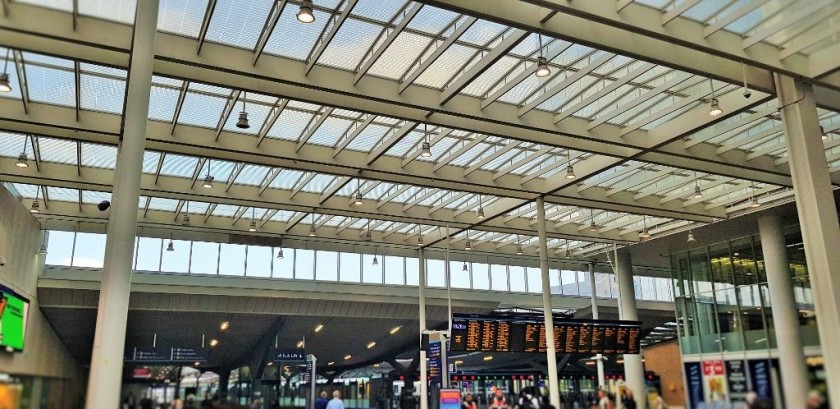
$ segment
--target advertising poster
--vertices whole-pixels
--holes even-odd
[[[741,360],[731,360],[725,362],[729,392],[731,401],[734,402],[744,402],[747,394],[749,392],[745,361]]]
[[[7,409],[20,409],[21,392],[22,388],[20,384],[10,384],[0,383],[0,408]]]
[[[4,287],[0,286],[0,347],[9,347],[17,351],[22,351],[24,347],[26,323],[26,319],[28,311],[28,301],[14,293]]]
[[[727,387],[727,382],[725,373],[723,360],[702,361],[702,368],[705,388],[705,402],[712,404],[728,400]]]
[[[684,364],[685,368],[685,373],[687,385],[687,394],[689,399],[690,407],[696,409],[700,407],[699,405],[704,401],[703,374],[701,364],[698,362],[688,362]]]
[[[760,396],[767,397],[772,399],[772,384],[770,368],[770,361],[763,359],[759,360],[748,360],[749,369],[749,373],[753,391]]]
[[[460,409],[461,405],[461,397],[459,389],[441,389],[439,393],[439,397],[440,409]]]

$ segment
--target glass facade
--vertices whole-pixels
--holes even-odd
[[[671,255],[672,280],[679,338],[683,354],[719,353],[775,349],[777,345],[772,314],[773,305],[769,295],[760,239],[755,235]],[[790,277],[800,318],[800,327],[804,346],[819,346],[813,302],[801,236],[798,231],[788,231],[785,235]]]
[[[238,276],[272,279],[310,280],[355,283],[417,286],[419,281],[419,262],[418,258],[378,254],[370,247],[370,252],[341,252],[303,248],[270,247],[254,245],[175,240],[139,236],[135,244],[134,271],[184,274]],[[453,255],[450,266],[452,288],[517,293],[542,293],[542,282],[539,268],[532,265],[524,266],[521,258],[511,258],[508,263],[463,261],[463,255]],[[46,265],[88,268],[101,268],[104,262],[105,234],[60,231],[49,231]],[[556,262],[549,271],[550,290],[553,295],[582,296],[589,297],[591,290],[588,271],[561,270]],[[651,276],[654,270],[640,269],[634,277],[637,297],[642,300],[671,302],[673,298],[668,278]],[[446,265],[441,252],[428,251],[426,263],[428,287],[446,288]],[[595,272],[595,291],[599,298],[618,298],[618,290],[614,274]],[[276,257],[282,251],[283,258]],[[171,242],[173,251],[168,251]]]

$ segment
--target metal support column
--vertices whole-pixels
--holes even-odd
[[[782,231],[781,221],[778,216],[763,216],[758,219],[758,223],[764,262],[772,307],[772,312],[780,364],[780,372],[784,375],[781,380],[785,399],[786,407],[797,407],[806,401],[810,386],[799,328],[799,315],[795,301],[786,245]]]
[[[836,251],[840,243],[840,232],[824,146],[822,141],[812,86],[787,76],[775,75],[776,86],[784,126],[791,174],[815,308],[826,374],[830,406],[840,408],[840,348],[832,348],[840,332],[840,278],[840,252]]]
[[[95,336],[87,392],[86,409],[96,409],[119,407],[122,373],[131,277],[131,266],[134,250],[141,174],[142,170],[154,54],[154,48],[159,4],[159,0],[137,1],[124,120],[124,132],[118,148],[117,162],[106,241],[105,255],[101,281]]]
[[[421,247],[419,250],[419,278],[418,282],[419,300],[419,325],[421,340],[426,330],[426,301],[425,297],[426,277],[426,267],[424,251]],[[420,409],[428,409],[428,365],[426,355],[426,351],[421,348],[420,353]],[[409,378],[406,382],[410,382]]]
[[[619,289],[619,308],[622,320],[634,321],[638,320],[638,316],[632,270],[632,264],[630,254],[625,252],[618,252],[616,255],[615,267],[616,277]],[[644,369],[640,354],[624,354],[624,367],[626,383],[633,392],[638,409],[646,409],[647,397]]]
[[[595,275],[595,267],[593,263],[589,263],[589,277],[591,289],[591,300],[592,318],[596,320],[599,318],[599,314],[597,302]],[[605,388],[605,381],[603,355],[598,353],[596,356],[597,379],[599,388]]]
[[[545,326],[546,352],[548,372],[548,388],[551,405],[556,408],[560,408],[560,398],[558,372],[556,356],[553,319],[553,314],[551,300],[546,227],[545,212],[545,206],[543,197],[538,197],[536,201],[537,207],[537,222],[539,241],[539,251],[541,275],[542,293]]]

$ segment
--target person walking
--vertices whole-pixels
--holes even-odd
[[[478,405],[476,401],[474,399],[472,394],[471,393],[467,393],[462,404],[462,409],[478,409]]]
[[[599,389],[597,393],[598,397],[598,409],[614,409],[615,407],[613,403],[609,398],[606,391],[603,389]]]
[[[328,397],[328,395],[326,391],[321,391],[319,398],[316,399],[314,405],[315,409],[326,409],[329,402]]]
[[[345,409],[344,405],[341,399],[340,398],[340,391],[336,390],[332,392],[333,399],[329,401],[326,407],[326,409]]]

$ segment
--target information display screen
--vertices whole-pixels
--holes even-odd
[[[544,320],[542,314],[489,315],[467,314],[454,314],[452,322],[452,339],[450,347],[451,351],[480,352],[518,352],[537,353],[546,351],[546,338]],[[561,353],[599,354],[639,354],[641,323],[636,321],[591,320],[554,317],[555,349]]]
[[[29,304],[28,300],[5,287],[0,286],[0,347],[5,348],[10,348],[16,351],[23,351],[26,337],[26,326]]]

